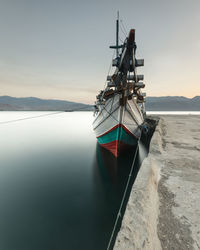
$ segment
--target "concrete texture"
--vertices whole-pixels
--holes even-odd
[[[151,141],[149,154],[143,163],[134,184],[123,220],[121,229],[116,240],[114,249],[118,250],[139,249],[157,250],[161,249],[178,250],[200,249],[200,116],[192,116],[188,115],[182,116],[171,116],[161,116],[157,127]]]

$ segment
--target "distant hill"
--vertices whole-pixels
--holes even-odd
[[[62,111],[66,110],[70,111],[74,111],[87,110],[85,111],[93,110],[92,105],[89,105],[80,103],[72,102],[61,100],[49,100],[41,99],[33,97],[22,98],[18,98],[7,96],[0,96],[0,111],[12,111],[10,110],[17,111],[58,111],[56,110]]]
[[[181,96],[166,96],[164,97],[147,97],[146,100],[146,110],[149,111],[200,111],[200,96],[196,96],[193,98],[188,98]]]
[[[93,106],[85,104],[60,100],[49,100],[41,99],[33,97],[22,98],[18,98],[7,96],[0,96],[0,111],[4,110],[5,111],[45,111],[58,111],[56,110],[62,111],[66,110],[71,111],[76,111],[83,110],[88,111],[93,110]],[[165,97],[146,97],[146,110],[149,111],[200,111],[200,95],[193,98],[188,98],[181,96],[167,96]]]

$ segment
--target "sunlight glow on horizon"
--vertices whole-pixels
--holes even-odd
[[[93,104],[98,93],[104,86],[113,51],[109,49],[109,45],[113,44],[115,40],[115,24],[116,12],[120,9],[126,28],[136,28],[137,58],[144,58],[144,67],[138,69],[138,74],[144,74],[144,82],[146,86],[144,90],[148,96],[183,96],[191,98],[200,94],[200,62],[199,58],[200,52],[200,17],[199,13],[200,1],[194,0],[192,4],[189,0],[163,2],[159,0],[141,1],[125,0],[126,4],[118,0],[103,1],[81,1],[67,2],[59,0],[57,5],[53,0],[17,1],[10,0],[3,1],[0,11],[0,27],[1,31],[0,52],[0,95],[7,95],[17,97],[27,97],[32,96],[44,99],[56,99]],[[124,39],[122,31],[119,38]],[[132,9],[137,9],[133,16]],[[80,18],[74,18],[74,13]],[[101,17],[104,12],[104,18]]]

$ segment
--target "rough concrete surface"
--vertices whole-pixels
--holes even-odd
[[[153,136],[151,141],[149,154],[143,163],[139,172],[131,193],[120,231],[118,234],[115,244],[114,249],[126,250],[131,249],[156,249],[154,250],[164,249],[173,250],[200,249],[200,116],[193,116],[189,115],[181,116],[171,116],[161,116],[159,123]]]

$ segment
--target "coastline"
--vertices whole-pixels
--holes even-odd
[[[123,220],[121,228],[116,239],[114,250],[125,249],[153,249],[157,250],[162,249],[199,249],[200,245],[200,232],[197,227],[200,223],[200,200],[199,196],[200,184],[200,131],[199,127],[200,121],[200,116],[184,115],[176,116],[172,115],[161,116],[151,141],[148,157],[143,162],[131,192]]]

